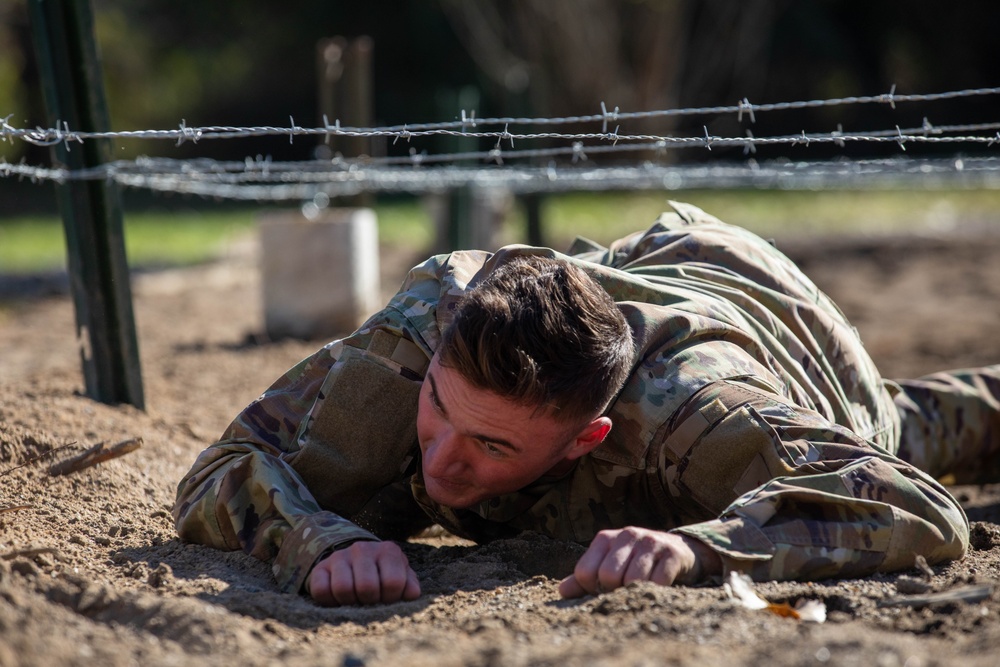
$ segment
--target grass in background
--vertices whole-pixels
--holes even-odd
[[[188,265],[208,260],[219,255],[227,246],[254,228],[254,218],[252,212],[191,212],[127,214],[125,220],[126,253],[130,264],[136,266]],[[66,246],[61,220],[55,217],[22,218],[0,222],[0,272],[26,273],[66,268]]]
[[[205,211],[150,212],[126,213],[124,218],[126,251],[129,264],[134,267],[184,266],[211,260],[252,235],[259,215],[269,209],[258,207],[241,210],[212,211],[208,206]],[[0,273],[27,273],[65,269],[66,249],[62,222],[57,216],[44,217],[24,217],[0,221]],[[381,237],[391,243],[405,243],[417,248],[431,247],[434,236],[434,226],[428,214],[417,201],[399,201],[376,206]]]
[[[728,191],[708,190],[704,191],[617,193],[572,193],[546,196],[542,210],[544,230],[548,243],[561,250],[578,234],[605,244],[636,230],[648,228],[661,212],[669,210],[668,198],[691,203],[727,222],[738,224],[766,236],[780,236],[857,232],[874,233],[944,229],[970,222],[1000,224],[1000,191]],[[130,266],[188,265],[209,260],[251,236],[263,207],[221,211],[207,207],[200,211],[126,213],[126,248]],[[53,217],[0,220],[0,272],[26,273],[59,269],[65,266],[65,244],[60,220]],[[418,199],[389,200],[376,206],[382,243],[422,249],[431,247],[436,233],[429,213]],[[523,208],[514,206],[503,228],[502,242],[522,242],[526,239]]]
[[[57,218],[47,217],[27,217],[0,222],[0,272],[21,273],[62,267],[65,263],[65,245],[62,227]]]

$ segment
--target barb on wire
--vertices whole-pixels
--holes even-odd
[[[879,101],[886,103],[888,103],[893,110],[895,109],[895,96],[896,84],[893,84],[888,94],[881,96]]]
[[[602,133],[607,133],[608,121],[611,120],[617,123],[619,115],[619,107],[615,106],[614,110],[610,115],[608,112],[604,101],[601,102],[602,120]]]
[[[841,148],[845,147],[846,143],[843,139],[843,127],[839,122],[836,130],[830,134],[833,141],[837,146]]]
[[[8,123],[14,114],[12,113],[0,119],[0,126],[5,132],[2,136],[2,141],[13,143],[12,138],[6,134],[7,129],[12,130],[16,129]]]
[[[331,133],[332,128],[335,134],[339,134],[341,130],[341,126],[339,118],[335,120],[335,123],[332,127],[329,123],[328,116],[324,113],[322,117],[323,121],[323,125],[326,130],[324,138],[324,142],[326,145],[330,145]]]
[[[503,132],[499,135],[498,140],[498,145],[503,138],[509,139],[511,148],[515,147],[514,146],[514,135],[509,132],[508,125],[505,124]]]
[[[404,138],[408,143],[410,142],[411,134],[406,128],[405,124],[402,131],[395,134],[395,139],[394,137],[393,144],[395,145],[399,138]]]
[[[468,126],[469,127],[475,128],[476,126],[475,112],[474,108],[471,112],[471,116],[467,118],[465,109],[461,109],[461,127],[464,134]]]
[[[176,146],[180,146],[184,143],[189,140],[196,144],[201,136],[201,131],[194,128],[188,128],[186,124],[186,119],[182,119],[179,128],[179,134],[177,138]]]
[[[705,148],[710,151],[712,150],[712,138],[709,133],[707,126],[704,126],[704,135],[702,139],[704,143]]]

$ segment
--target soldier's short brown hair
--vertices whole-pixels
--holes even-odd
[[[620,390],[630,372],[634,352],[631,332],[626,320],[608,293],[582,269],[568,261],[527,254],[499,264],[483,281],[473,287],[462,300],[452,323],[444,332],[439,355],[440,364],[457,371],[468,383],[521,405],[532,406],[566,424],[594,418],[601,413]]]

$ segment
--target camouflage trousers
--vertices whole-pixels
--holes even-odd
[[[893,398],[901,417],[901,437],[897,456],[936,478],[952,475],[956,483],[975,483],[1000,482],[1000,365],[936,373],[918,379],[896,381],[901,390]]]

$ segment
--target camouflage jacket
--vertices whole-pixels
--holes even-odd
[[[739,569],[758,579],[805,579],[859,575],[911,566],[917,553],[934,562],[962,556],[968,544],[968,523],[958,504],[936,481],[895,457],[900,423],[888,383],[882,381],[857,336],[837,307],[781,253],[751,233],[725,224],[690,206],[676,203],[650,230],[623,239],[606,248],[580,241],[567,256],[548,249],[512,245],[493,254],[465,251],[434,257],[412,270],[392,301],[351,336],[330,343],[291,369],[232,422],[221,440],[204,451],[180,483],[174,512],[179,535],[185,540],[245,551],[270,563],[281,590],[300,591],[313,565],[325,554],[358,540],[403,539],[436,522],[459,535],[481,542],[529,530],[586,543],[601,529],[633,525],[680,532],[703,541],[721,556],[726,570]],[[607,412],[614,424],[608,439],[561,478],[543,478],[516,493],[492,499],[465,511],[434,504],[422,487],[415,423],[420,382],[456,305],[468,286],[495,266],[525,252],[560,257],[584,267],[614,298],[632,326],[638,355],[631,377]]]

